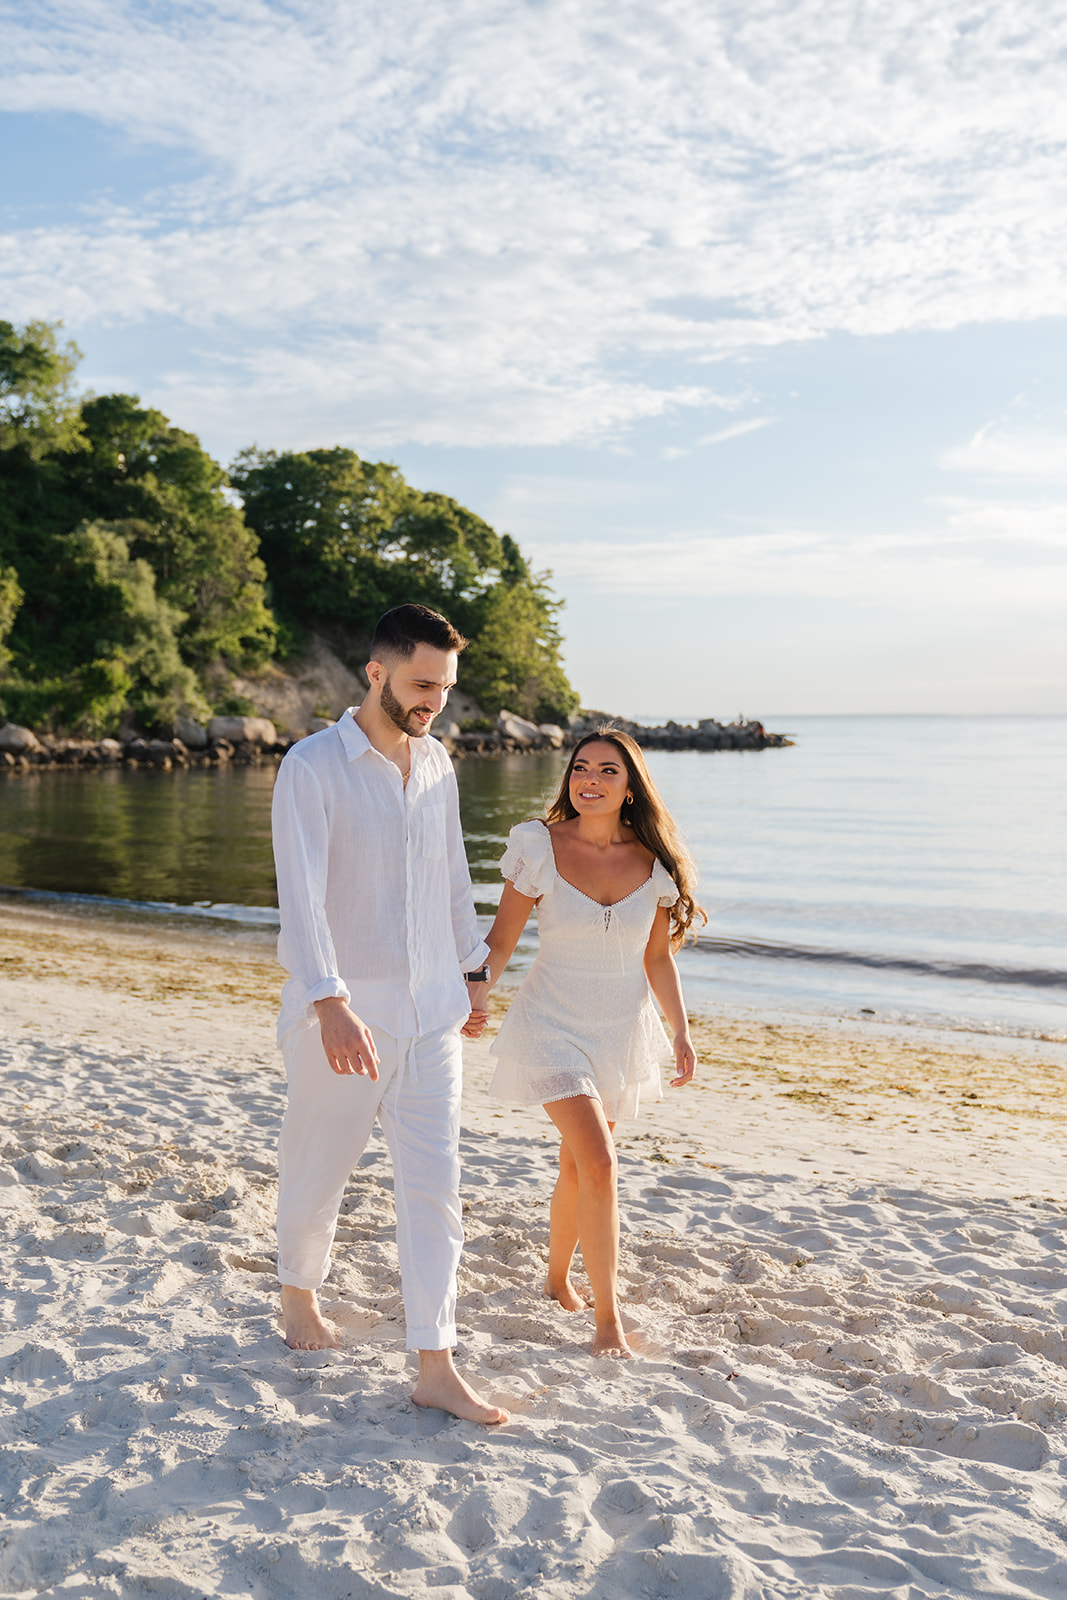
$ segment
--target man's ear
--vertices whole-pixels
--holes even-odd
[[[379,690],[387,675],[386,669],[382,662],[371,660],[366,664],[365,673],[370,688],[371,687]]]

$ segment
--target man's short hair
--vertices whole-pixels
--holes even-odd
[[[421,604],[409,603],[392,609],[378,620],[370,645],[369,660],[381,660],[387,657],[394,660],[408,660],[421,643],[438,649],[459,654],[469,642],[444,616]]]

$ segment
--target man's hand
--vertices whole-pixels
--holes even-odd
[[[375,1082],[378,1078],[378,1056],[370,1030],[352,1011],[346,1001],[338,997],[332,997],[314,1003],[319,1020],[323,1048],[332,1071],[339,1075],[365,1075]]]
[[[470,1007],[470,1015],[460,1030],[463,1037],[474,1039],[479,1038],[484,1030],[488,1020],[488,994],[490,986],[488,982],[467,984],[468,996]]]

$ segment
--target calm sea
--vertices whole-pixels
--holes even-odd
[[[751,753],[649,752],[649,765],[697,860],[709,926],[681,959],[687,997],[693,1009],[749,1009],[758,1014],[833,1014],[1067,1041],[1067,717],[773,717],[766,725],[795,735],[793,748]],[[176,773],[41,773],[0,781],[0,885],[54,895],[104,897],[118,914],[200,917],[265,934],[276,919],[268,824],[273,768]],[[560,756],[462,762],[458,769],[468,848],[479,908],[489,917],[500,889],[496,866],[510,824],[536,812],[562,770]],[[532,939],[519,952],[519,966],[531,958]]]

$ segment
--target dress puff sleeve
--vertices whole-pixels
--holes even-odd
[[[674,906],[680,897],[677,885],[660,862],[656,860],[654,864],[652,875],[657,894],[657,903],[659,907],[670,908]]]
[[[511,882],[520,894],[537,899],[555,886],[555,866],[549,833],[545,824],[538,821],[519,823],[511,829],[506,849],[500,863],[501,874]]]

